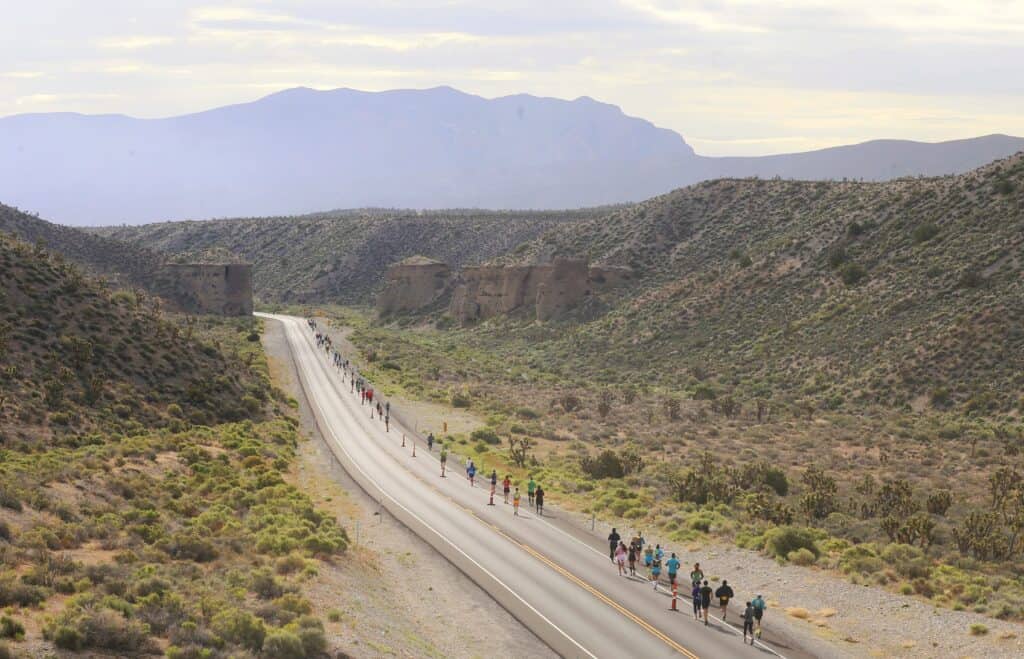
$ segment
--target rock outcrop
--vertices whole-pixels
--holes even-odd
[[[385,315],[396,312],[413,311],[429,305],[442,295],[451,279],[450,267],[443,262],[415,255],[390,266],[386,272],[384,289],[378,294],[376,303],[379,314]]]
[[[159,275],[159,286],[163,295],[186,312],[200,314],[218,314],[228,316],[252,315],[253,309],[252,264],[167,264],[163,266]]]

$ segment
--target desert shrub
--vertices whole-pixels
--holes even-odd
[[[215,559],[218,554],[212,543],[207,539],[200,537],[196,531],[176,533],[167,544],[166,550],[168,554],[174,558],[182,560],[190,560],[198,562],[207,562]]]
[[[787,561],[798,566],[809,566],[814,564],[817,558],[813,552],[806,548],[801,548],[791,552],[786,557]]]
[[[265,640],[261,656],[271,659],[303,659],[307,656],[302,641],[299,636],[291,631],[283,629],[272,630]]]
[[[6,521],[0,520],[0,539],[9,543],[12,539],[12,533],[10,528]]]
[[[251,579],[250,590],[257,594],[261,599],[273,599],[279,597],[283,594],[284,590],[282,585],[268,569],[260,569],[253,572]]]
[[[46,599],[46,591],[41,587],[24,583],[16,578],[13,573],[0,575],[0,607],[15,605],[23,607],[29,607],[37,605]]]
[[[7,616],[2,616],[0,619],[0,638],[17,640],[21,640],[24,636],[25,632],[24,626],[18,621]]]
[[[772,489],[778,496],[787,496],[789,489],[789,484],[785,472],[776,467],[771,467],[764,473],[764,483]]]
[[[827,259],[830,268],[835,269],[847,262],[849,258],[845,248],[842,246],[835,246],[837,247],[830,248],[827,253]]]
[[[46,632],[60,648],[75,650],[89,648],[108,650],[132,654],[143,654],[153,649],[148,625],[136,620],[129,620],[120,612],[107,607],[92,596],[80,595],[70,600],[66,609],[49,624]]]
[[[625,474],[625,470],[622,462],[617,454],[609,448],[599,453],[597,457],[586,456],[580,457],[580,467],[582,471],[592,478],[598,479],[609,478],[622,478]]]
[[[934,224],[929,222],[918,226],[912,231],[912,239],[914,243],[918,244],[926,242],[935,237],[939,232],[938,227]]]
[[[227,642],[236,644],[254,651],[259,651],[263,646],[266,635],[266,629],[263,621],[248,612],[235,609],[227,608],[216,614],[211,621],[211,629]]]
[[[319,656],[325,653],[327,649],[327,641],[325,636],[323,626],[319,619],[312,616],[307,615],[302,617],[297,621],[287,626],[296,632],[301,641],[307,657],[314,657]]]
[[[456,392],[451,395],[451,405],[456,408],[468,408],[472,405],[472,400],[468,392]]]
[[[470,437],[473,441],[484,442],[484,443],[492,446],[501,444],[501,439],[494,430],[495,429],[485,427],[472,431]]]
[[[847,573],[857,573],[865,575],[871,574],[884,570],[885,564],[870,545],[857,545],[844,551],[840,558],[839,564],[842,570]]]
[[[816,558],[820,555],[816,543],[816,534],[812,529],[789,526],[782,526],[767,530],[764,535],[764,548],[767,553],[775,558],[786,559],[792,553],[804,548]]]
[[[848,286],[853,286],[861,282],[867,275],[866,269],[858,263],[851,262],[845,264],[840,270],[840,275],[844,284]]]
[[[533,409],[528,407],[521,407],[516,410],[516,414],[519,418],[529,420],[536,419],[540,417],[540,413]]]
[[[969,268],[962,272],[958,278],[957,285],[960,288],[969,289],[973,289],[981,287],[985,280],[981,273],[975,269]]]
[[[293,553],[279,558],[275,561],[275,570],[278,574],[285,575],[294,573],[303,569],[306,565],[306,561],[304,557],[297,553]]]
[[[881,553],[881,558],[895,569],[902,576],[909,579],[926,578],[930,576],[931,568],[922,551],[916,547],[909,545],[892,543],[886,546]]]
[[[705,384],[696,385],[692,396],[694,400],[714,400],[717,396],[717,391],[712,386]]]
[[[0,484],[0,507],[5,508],[19,512],[23,511],[22,503],[20,499],[13,490],[1,483]]]
[[[972,636],[982,636],[988,634],[988,629],[986,625],[979,623],[971,624],[969,629]]]

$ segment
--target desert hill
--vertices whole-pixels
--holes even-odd
[[[643,373],[657,381],[740,394],[745,398],[778,396],[833,407],[871,402],[899,406],[954,406],[975,413],[1007,413],[1024,402],[1024,210],[1024,155],[1018,155],[960,176],[872,183],[721,180],[698,184],[574,226],[571,232],[549,232],[506,260],[525,260],[557,254],[584,256],[598,263],[629,266],[639,275],[634,282],[594,301],[575,334],[549,343],[548,354],[577,354],[579,371],[597,379],[607,367]]]
[[[93,280],[64,258],[0,233],[0,353],[5,367],[0,398],[0,433],[4,443],[50,436],[79,436],[98,431],[127,431],[142,426],[181,427],[185,422],[202,423],[258,418],[268,387],[242,363],[227,359],[214,345],[199,341],[191,326],[182,326],[161,316],[158,302],[141,292],[113,291]]]
[[[584,96],[571,101],[520,94],[486,100],[445,86],[431,89],[384,91],[289,89],[254,101],[187,115],[158,119],[138,119],[121,115],[31,114],[0,118],[0,199],[65,224],[106,225],[176,219],[300,214],[332,208],[387,207],[426,208],[575,208],[638,201],[703,179],[742,176],[883,180],[900,176],[960,173],[1024,148],[1024,139],[998,135],[938,144],[886,140],[806,153],[753,158],[715,158],[698,156],[679,134],[625,114],[617,107]]]
[[[226,220],[159,223],[139,226],[113,227],[92,230],[106,237],[159,251],[172,256],[207,250],[225,250],[254,263],[254,284],[257,297],[264,302],[339,301],[350,303],[369,303],[388,265],[423,252],[455,266],[476,263],[500,256],[547,231],[586,218],[595,218],[607,213],[608,208],[576,211],[555,212],[433,211],[362,211],[323,213],[298,217],[243,218]]]

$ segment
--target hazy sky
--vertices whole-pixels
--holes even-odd
[[[690,2],[651,0],[450,0],[444,3],[407,0],[164,1],[160,0],[0,0],[0,115],[45,111],[121,113],[145,117],[168,116],[251,99],[288,87],[383,89],[447,85],[489,97],[521,92],[566,98],[588,95],[681,133],[700,153],[712,155],[768,153],[803,150],[882,137],[940,140],[1000,132],[1024,136],[1024,0],[860,0],[855,2],[731,0]]]

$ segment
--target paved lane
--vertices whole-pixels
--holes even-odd
[[[359,399],[314,340],[303,318],[258,314],[282,322],[304,388],[325,438],[344,467],[373,497],[455,564],[561,655],[569,657],[772,657],[768,650],[743,645],[735,632],[716,625],[706,628],[693,621],[688,600],[679,599],[681,612],[668,611],[669,599],[646,586],[620,577],[604,552],[537,516],[524,506],[517,518],[497,494],[495,506],[487,506],[489,486],[479,476],[476,489],[469,486],[461,466],[450,461],[449,478],[440,478],[437,458],[418,444],[416,457],[411,456],[411,438],[402,449],[402,428],[393,423],[388,434],[380,421],[370,419],[370,407],[360,405]]]

